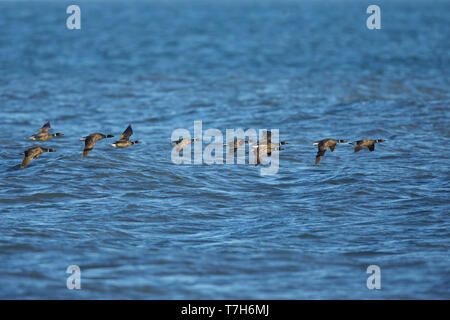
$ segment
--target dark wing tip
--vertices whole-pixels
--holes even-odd
[[[48,133],[51,128],[50,126],[50,122],[49,121],[41,127],[38,131],[38,134],[43,133]]]
[[[315,165],[318,165],[319,161],[320,162],[324,155],[326,151],[324,150],[319,150],[316,155],[316,158]]]
[[[315,164],[313,165],[317,166],[323,157],[322,155],[317,155],[316,157]]]
[[[32,158],[31,156],[27,155],[26,154],[21,164],[20,169],[22,170],[27,167],[30,162],[31,162]]]
[[[83,158],[87,157],[90,152],[91,152],[93,148],[85,148],[83,151],[82,158]]]
[[[50,129],[51,127],[50,123],[48,120],[42,127],[42,129]]]
[[[129,139],[133,133],[133,131],[131,125],[132,124],[130,124],[121,135],[119,139],[120,140],[129,140]]]

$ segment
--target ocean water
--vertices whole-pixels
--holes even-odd
[[[66,29],[68,1],[0,1],[0,298],[25,299],[450,299],[449,232],[450,1],[165,1],[76,1],[81,9],[81,30]],[[171,133],[178,127],[193,131],[194,121],[202,121],[203,129],[279,129],[281,139],[289,142],[279,154],[279,173],[263,176],[254,165],[174,165],[171,160]],[[113,139],[100,141],[86,159],[80,159],[84,144],[78,139],[96,131],[119,136],[129,123],[134,127],[133,138],[144,142],[122,150],[109,147]],[[327,151],[319,166],[313,166],[317,149],[312,142],[328,137],[353,141],[365,138],[387,139],[372,151],[353,152],[352,145],[340,144],[333,153]],[[19,171],[23,151],[32,144],[56,149],[56,153],[46,153]],[[47,121],[64,136],[43,143],[27,140]],[[381,7],[381,30],[366,29],[366,7],[374,2]],[[369,290],[366,285],[368,265],[378,265],[381,271],[381,290]],[[70,264],[81,268],[81,290],[69,290],[66,286]]]

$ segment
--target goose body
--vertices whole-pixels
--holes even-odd
[[[355,152],[357,152],[365,148],[368,148],[371,152],[375,150],[375,143],[380,143],[386,141],[383,139],[378,139],[374,140],[368,139],[362,139],[364,140],[360,140],[350,143],[351,144],[355,146],[354,151]]]
[[[314,142],[313,145],[317,145],[318,147],[318,151],[316,155],[315,166],[317,166],[323,157],[328,148],[329,148],[332,153],[334,151],[337,144],[338,143],[344,143],[348,141],[346,140],[340,140],[328,138],[318,141]]]
[[[180,138],[180,139],[172,143],[173,146],[176,146],[176,151],[179,152],[183,150],[186,146],[195,141],[200,141],[200,139],[182,138]]]
[[[238,148],[244,145],[249,143],[250,142],[243,139],[237,138],[235,136],[234,140],[228,143],[222,144],[225,146],[229,146],[230,153],[231,152],[233,151],[236,152]]]
[[[94,133],[85,137],[80,139],[80,140],[85,141],[85,146],[83,151],[82,158],[84,158],[91,152],[95,145],[97,141],[107,138],[110,138],[114,136],[112,135],[107,135],[100,133]]]
[[[50,122],[47,122],[45,125],[38,130],[37,134],[33,135],[30,137],[29,138],[30,140],[39,141],[46,141],[51,139],[54,137],[64,135],[61,133],[56,133],[52,134],[48,132],[51,130]]]
[[[283,141],[276,143],[272,143],[271,137],[271,131],[267,131],[266,134],[264,134],[259,143],[259,145],[263,146],[267,146],[267,148],[261,148],[261,150],[266,150],[268,156],[269,155],[270,156],[272,151],[275,150],[283,150],[282,148],[278,148],[282,145],[284,145],[289,144],[285,141]]]
[[[271,131],[267,131],[265,135],[264,133],[263,136],[260,141],[260,144],[265,145],[272,145],[279,146],[289,144],[286,141],[282,141],[276,144],[273,144],[271,140],[272,136],[271,135]]]
[[[269,144],[258,144],[251,147],[255,148],[256,155],[256,159],[255,166],[258,166],[261,162],[264,156],[268,155],[270,156],[273,151],[285,150],[279,145]]]
[[[119,138],[119,140],[112,144],[110,145],[113,147],[124,148],[133,145],[137,143],[141,143],[142,142],[138,140],[134,141],[130,141],[130,138],[133,133],[133,131],[131,125],[129,125]]]
[[[55,152],[55,149],[51,149],[43,148],[39,146],[33,146],[24,151],[24,158],[20,167],[21,171],[22,170],[27,167],[31,160],[39,158],[39,157],[42,153],[49,152]]]

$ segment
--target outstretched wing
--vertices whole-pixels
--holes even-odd
[[[28,166],[28,165],[33,158],[32,156],[25,156],[20,167],[22,169],[23,169]]]
[[[266,145],[271,144],[271,131],[265,131],[262,136],[259,142],[260,145]]]
[[[126,129],[121,135],[119,138],[119,140],[129,140],[129,139],[133,133],[133,131],[131,127],[131,125],[129,125]]]
[[[48,133],[51,128],[50,124],[48,121],[45,125],[38,130],[38,134],[44,133]]]
[[[96,141],[93,136],[87,136],[85,140],[85,145],[82,156],[84,158],[91,152],[94,147],[96,143]]]
[[[259,144],[255,151],[256,153],[256,161],[255,166],[258,166],[261,162],[265,155],[266,156],[268,153],[268,146],[266,145]]]
[[[357,152],[363,149],[362,147],[358,146],[357,145],[354,149],[354,152]]]
[[[20,169],[23,169],[28,166],[28,165],[33,158],[35,158],[37,152],[35,151],[38,150],[34,147],[32,147],[30,148],[24,152],[24,158],[21,165]]]
[[[319,150],[316,155],[315,167],[317,164],[318,166],[318,164],[321,160],[323,157],[325,153],[325,151],[323,150]]]
[[[187,138],[185,138],[180,141],[182,142],[179,142],[176,146],[176,150],[177,152],[181,152],[186,146],[192,142],[192,140]]]
[[[375,144],[372,144],[368,146],[368,148],[371,152],[374,151],[375,147]]]
[[[174,146],[178,145],[183,139],[184,138],[180,138],[177,140],[172,142],[171,145]]]

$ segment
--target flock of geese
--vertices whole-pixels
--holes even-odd
[[[251,147],[255,149],[256,155],[256,159],[255,166],[261,163],[261,159],[266,155],[271,155],[272,151],[284,150],[281,146],[287,144],[285,140],[277,143],[272,143],[271,138],[271,132],[268,131],[258,143],[254,143]],[[348,140],[340,139],[335,139],[327,138],[313,143],[313,145],[318,146],[318,151],[316,155],[315,165],[318,165],[328,149],[333,153],[338,143],[346,143]],[[39,146],[31,146],[24,153],[24,158],[20,167],[21,170],[27,167],[31,160],[39,158],[42,153],[49,152],[55,152],[55,149],[44,148]],[[112,135],[107,135],[100,133],[94,133],[79,139],[85,142],[82,158],[85,158],[93,149],[96,143],[102,139],[115,137]],[[63,133],[48,133],[52,129],[49,121],[38,130],[37,134],[32,135],[29,139],[35,141],[46,141],[58,136],[63,136]],[[118,141],[110,145],[117,148],[124,148],[142,142],[138,140],[134,141],[130,141],[133,131],[130,124],[120,136]],[[382,139],[371,140],[373,139],[364,139],[349,143],[354,146],[354,153],[366,148],[370,151],[374,151],[376,142],[377,144],[386,141]],[[199,141],[200,139],[181,138],[172,144],[177,152],[181,152],[186,146],[195,141]],[[235,138],[230,144],[224,144],[224,146],[229,145],[230,149],[236,152],[238,148],[251,142],[243,139]]]
[[[42,153],[49,152],[55,152],[55,149],[44,148],[39,146],[32,146],[27,149],[24,153],[24,158],[20,167],[21,170],[27,167],[31,160],[39,158]],[[111,135],[107,135],[100,133],[94,133],[79,139],[85,142],[84,151],[83,149],[82,158],[85,158],[93,149],[97,142],[101,140],[107,138],[111,138],[115,136]],[[134,133],[130,124],[120,136],[119,140],[110,145],[113,147],[122,148],[130,146],[142,142],[138,140],[134,141],[130,141],[130,137]],[[33,135],[28,139],[38,141],[46,141],[58,136],[63,136],[63,133],[56,133],[52,134],[48,132],[52,129],[49,121],[38,130],[37,134]]]

